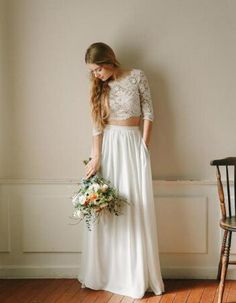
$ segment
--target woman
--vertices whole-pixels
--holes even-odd
[[[114,187],[118,189],[120,194],[126,197],[131,204],[126,205],[122,215],[118,216],[104,215],[96,226],[90,231],[85,231],[84,238],[84,245],[81,266],[81,272],[78,278],[82,286],[97,290],[102,289],[118,294],[135,298],[142,298],[147,290],[151,290],[157,295],[163,294],[164,290],[160,269],[158,250],[157,229],[153,193],[149,149],[148,151],[153,119],[153,110],[148,81],[143,71],[138,69],[126,69],[121,67],[112,49],[104,43],[99,42],[91,44],[86,52],[85,61],[91,73],[91,106],[93,122],[93,143],[91,156],[92,160],[86,165],[86,179],[100,171],[103,177],[111,181]],[[143,135],[140,130],[141,116],[143,120]]]

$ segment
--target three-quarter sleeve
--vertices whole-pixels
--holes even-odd
[[[140,70],[139,87],[140,102],[143,119],[146,119],[152,121],[154,120],[154,114],[152,100],[150,89],[147,77],[146,76],[142,70]]]

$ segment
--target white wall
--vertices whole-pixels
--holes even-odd
[[[153,179],[212,179],[214,174],[209,164],[210,159],[232,155],[236,152],[236,147],[233,139],[235,130],[236,88],[234,84],[236,59],[236,21],[235,16],[236,2],[228,0],[173,1],[138,0],[118,1],[104,0],[100,1],[24,0],[7,0],[9,15],[8,37],[10,41],[8,52],[11,68],[9,81],[13,111],[11,115],[11,127],[15,137],[11,158],[1,164],[0,174],[4,177],[7,170],[11,178],[77,178],[83,174],[82,160],[89,155],[91,140],[91,130],[88,101],[88,75],[84,60],[84,53],[89,44],[96,41],[103,41],[111,45],[116,52],[119,60],[125,65],[143,69],[147,73],[152,91],[156,117],[152,139]]]

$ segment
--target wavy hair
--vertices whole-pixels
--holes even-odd
[[[94,76],[93,72],[91,72],[90,77],[91,84],[90,100],[92,119],[95,125],[99,130],[103,130],[107,121],[110,111],[108,100],[108,95],[110,89],[108,85],[109,80],[103,81],[99,79]],[[114,52],[111,47],[104,43],[100,42],[97,42],[90,45],[86,51],[85,58],[85,62],[91,64],[95,64],[100,65],[107,64],[111,65],[115,68],[119,68],[120,64],[117,60]]]

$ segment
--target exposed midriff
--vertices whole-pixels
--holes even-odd
[[[140,122],[141,118],[139,117],[133,117],[123,120],[109,120],[107,124],[111,125],[115,125],[132,126],[139,126],[140,124]]]

